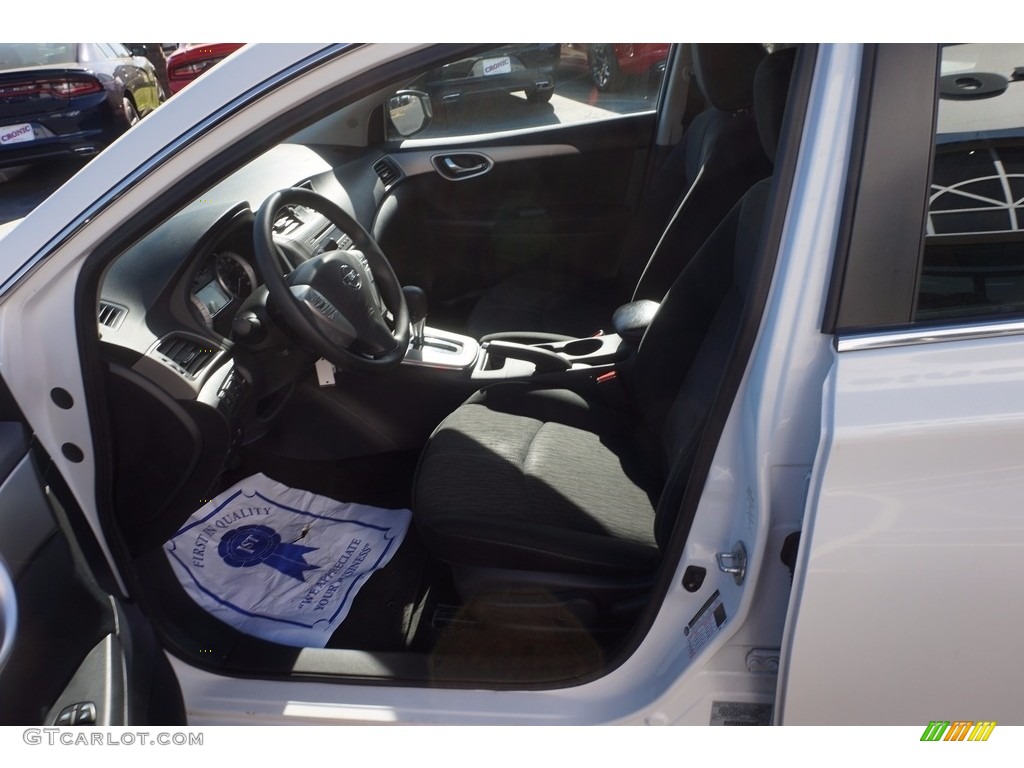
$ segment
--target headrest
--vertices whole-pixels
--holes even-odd
[[[757,69],[754,82],[754,108],[758,131],[765,154],[774,164],[788,95],[790,81],[796,58],[797,48],[790,47],[777,50],[770,54]]]
[[[717,109],[730,112],[751,108],[753,104],[755,71],[767,54],[762,44],[693,44],[691,48],[695,75],[700,88],[710,105]]]

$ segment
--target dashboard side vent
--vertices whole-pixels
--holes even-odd
[[[385,157],[380,159],[374,164],[373,169],[383,183],[386,190],[402,178],[402,173],[390,158]]]
[[[157,352],[175,364],[180,370],[191,378],[195,378],[212,359],[218,353],[217,349],[188,338],[173,336],[162,341],[157,348]]]
[[[117,328],[127,313],[127,309],[123,307],[104,301],[100,301],[98,311],[98,321],[100,325],[111,328]]]

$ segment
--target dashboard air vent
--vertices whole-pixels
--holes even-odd
[[[383,183],[386,189],[396,183],[401,177],[401,172],[389,158],[382,158],[375,163],[373,167],[374,170]]]
[[[103,301],[99,301],[98,320],[100,325],[111,328],[117,328],[127,312],[125,308]]]
[[[297,209],[293,206],[287,206],[280,211],[273,224],[273,233],[280,235],[289,235],[303,225],[303,220],[299,217]]]
[[[184,373],[193,378],[199,373],[216,354],[218,350],[191,339],[180,337],[171,337],[161,342],[157,348],[158,352],[179,367]]]

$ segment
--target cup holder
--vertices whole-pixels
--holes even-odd
[[[560,351],[571,356],[580,357],[592,354],[600,350],[603,346],[603,341],[599,338],[586,338],[572,341],[561,347]]]

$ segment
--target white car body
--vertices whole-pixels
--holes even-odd
[[[865,45],[818,45],[779,242],[776,270],[749,361],[718,444],[685,549],[652,625],[629,657],[603,674],[575,685],[518,689],[368,684],[342,680],[286,680],[221,674],[168,651],[191,724],[706,724],[730,719],[722,712],[731,705],[747,718],[779,724],[925,724],[937,718],[983,717],[1001,722],[1024,722],[1015,641],[1023,566],[1019,501],[1024,495],[1024,373],[1020,322],[952,323],[946,333],[877,329],[859,333],[823,332],[837,252],[845,247],[843,223],[858,127]],[[0,371],[37,438],[64,477],[124,592],[129,591],[97,510],[93,433],[86,408],[55,409],[47,393],[59,385],[78,403],[87,403],[73,299],[84,260],[133,218],[146,215],[177,182],[247,137],[253,127],[281,119],[315,92],[424,49],[423,45],[362,45],[342,53],[317,45],[246,46],[126,134],[0,240]],[[728,619],[695,653],[682,633],[717,589]],[[797,530],[802,543],[792,580],[778,559],[783,540]],[[747,557],[742,584],[719,566],[739,541]],[[707,568],[706,583],[696,593],[683,589],[684,571],[693,564]],[[63,447],[72,442],[85,457],[73,462]]]

